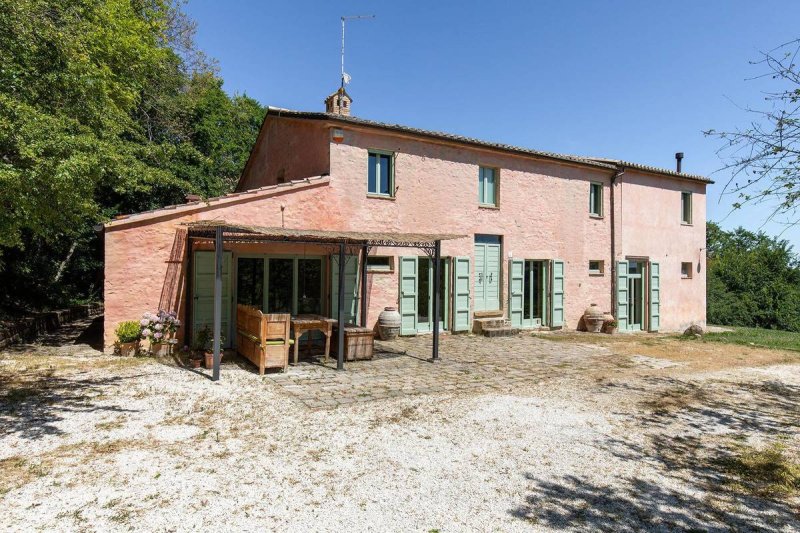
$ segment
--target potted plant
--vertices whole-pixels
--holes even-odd
[[[204,366],[209,369],[213,367],[213,346],[214,338],[210,326],[207,325],[198,331],[195,337],[194,348],[195,355],[199,358],[204,358]],[[224,336],[220,336],[220,343],[224,344]],[[222,357],[222,352],[219,356]]]
[[[616,320],[610,320],[605,323],[605,332],[608,334],[616,334],[618,329],[618,324]]]
[[[126,357],[135,355],[138,350],[140,335],[140,324],[136,321],[126,321],[119,324],[116,329],[115,332],[117,336],[117,347],[121,356],[125,356]]]
[[[145,312],[139,323],[141,328],[141,337],[149,340],[151,354],[157,356],[165,356],[170,354],[172,348],[177,342],[174,336],[181,324],[177,317],[177,313],[160,310],[159,312],[154,314],[149,312]]]

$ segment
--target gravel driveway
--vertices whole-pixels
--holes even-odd
[[[168,361],[79,355],[63,356],[19,352],[0,356],[0,530],[154,530],[407,531],[668,530],[799,530],[798,501],[793,497],[778,498],[742,491],[717,459],[742,444],[758,446],[780,437],[790,450],[798,447],[800,364],[784,364],[696,371],[684,365],[654,364],[652,356],[635,357],[584,344],[518,337],[496,354],[501,362],[506,352],[531,353],[531,379],[518,379],[498,390],[494,376],[482,386],[456,387],[445,393],[422,391],[315,409],[303,400],[303,379],[292,385],[302,389],[289,390],[273,376],[261,378],[245,365],[226,364],[219,384]],[[491,340],[469,338],[449,344],[451,350],[473,350],[463,356],[468,361]],[[361,388],[374,368],[352,373]],[[290,369],[298,375],[321,370]],[[314,393],[324,390],[324,377]]]

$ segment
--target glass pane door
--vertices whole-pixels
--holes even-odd
[[[292,308],[293,287],[294,271],[294,259],[270,258],[268,261],[268,290],[267,313],[292,313]]]
[[[264,298],[264,258],[238,258],[237,265],[237,303],[262,309]]]
[[[322,310],[321,306],[322,288],[322,259],[298,259],[297,302],[297,314],[321,314]]]

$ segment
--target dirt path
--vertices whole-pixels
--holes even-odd
[[[720,356],[663,353],[648,345],[596,347],[584,341],[530,342],[521,338],[505,347],[514,352],[552,350],[540,358],[547,365],[532,372],[538,379],[519,379],[501,391],[488,386],[388,398],[324,409],[310,409],[270,379],[261,379],[244,365],[228,364],[218,385],[169,361],[92,356],[51,356],[34,353],[0,353],[0,499],[6,511],[0,518],[0,529],[15,530],[191,530],[203,528],[336,531],[369,529],[382,531],[679,530],[755,530],[794,531],[800,528],[797,498],[760,493],[743,484],[732,460],[743,446],[759,449],[777,440],[796,451],[799,441],[800,364],[740,366],[733,355],[729,365],[703,363]],[[484,345],[465,338],[469,350],[480,351]],[[497,352],[498,360],[508,364],[508,356]],[[370,375],[353,372],[355,382]],[[491,375],[484,359],[481,373]]]

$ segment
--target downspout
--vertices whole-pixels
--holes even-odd
[[[611,309],[610,311],[616,320],[620,319],[616,315],[618,306],[617,297],[617,273],[616,250],[616,230],[615,207],[615,185],[617,181],[625,172],[624,167],[619,167],[611,177],[610,194],[610,244],[611,288]]]

